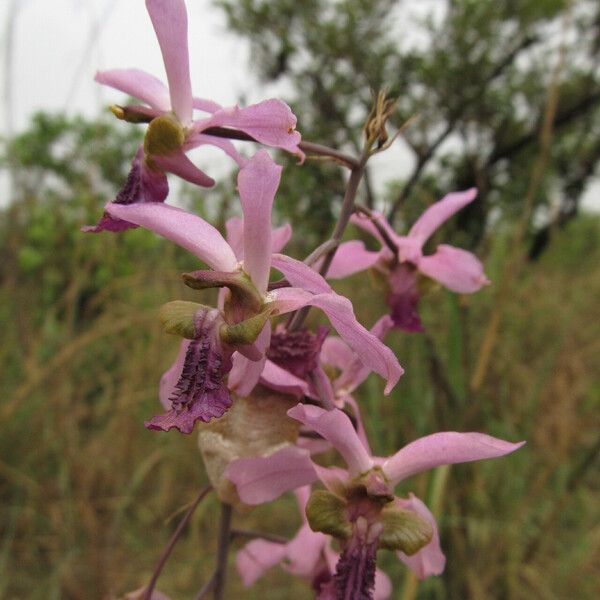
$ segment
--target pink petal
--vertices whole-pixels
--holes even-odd
[[[334,328],[358,356],[363,364],[367,366],[387,380],[384,393],[388,394],[397,382],[403,371],[392,351],[373,335],[369,332],[356,320],[351,303],[348,299],[334,293],[324,293],[313,295],[299,288],[282,288],[268,293],[266,300],[272,303],[278,314],[290,312],[307,305],[316,306],[325,312]]]
[[[327,440],[335,447],[345,460],[352,474],[356,475],[367,471],[373,466],[373,462],[366,450],[347,415],[338,409],[328,411],[316,406],[300,404],[289,410],[287,414],[310,428]]]
[[[337,369],[342,370],[356,358],[356,356],[346,343],[340,338],[335,336],[330,336],[325,339],[322,347],[320,357],[321,362]]]
[[[301,398],[306,395],[309,395],[309,387],[307,383],[269,360],[266,360],[263,370],[260,377],[260,382],[270,388],[283,393],[292,395],[297,398]]]
[[[261,458],[245,458],[236,460],[230,463],[223,474],[236,485],[239,496],[242,502],[251,505],[255,505],[271,501],[277,498],[285,492],[313,482],[318,478],[308,452],[293,446],[288,446],[267,457]]]
[[[375,577],[374,600],[387,600],[391,595],[393,590],[391,582],[388,576],[384,572],[376,568]]]
[[[305,512],[306,506],[310,497],[312,489],[310,485],[306,485],[296,489],[294,493],[303,522],[306,524],[307,520]]]
[[[207,135],[200,133],[193,133],[192,135],[188,136],[183,146],[183,150],[186,152],[197,147],[204,145],[211,145],[217,147],[234,160],[240,168],[246,164],[247,159],[240,155],[237,151],[233,143],[229,140],[215,136]]]
[[[263,576],[265,572],[283,560],[286,554],[286,545],[272,542],[260,538],[253,540],[247,544],[237,553],[236,560],[236,567],[245,587],[249,587],[254,584],[257,580]]]
[[[299,530],[295,537],[287,544],[287,557],[289,561],[288,571],[293,574],[311,580],[313,576],[317,575],[316,571],[319,563],[322,557],[324,548],[327,544],[329,538],[322,533],[312,531],[308,524],[304,524]]]
[[[474,293],[490,282],[485,275],[482,263],[471,252],[447,245],[439,245],[434,255],[422,257],[418,264],[419,271],[437,281],[453,292],[460,293]]]
[[[431,541],[424,547],[412,556],[408,556],[402,552],[397,552],[398,558],[409,567],[412,572],[421,580],[433,575],[440,575],[444,570],[446,559],[441,549],[439,535],[435,518],[422,501],[411,493],[408,500],[399,499],[395,502],[403,509],[413,511],[420,517],[431,525],[433,529],[433,535]]]
[[[421,438],[407,445],[383,463],[383,469],[394,486],[400,481],[415,474],[440,466],[474,461],[483,459],[499,457],[514,452],[526,442],[512,443],[479,433],[440,432]]]
[[[465,191],[452,193],[448,194],[424,211],[417,221],[414,223],[409,232],[409,237],[417,240],[420,246],[431,236],[433,232],[458,211],[473,201],[477,195],[477,191],[474,187]]]
[[[184,363],[186,354],[191,340],[184,339],[181,343],[179,351],[176,359],[172,366],[161,376],[159,387],[159,399],[165,411],[171,410],[172,406],[170,399],[175,390],[175,387],[180,378]]]
[[[370,373],[371,369],[363,364],[362,360],[358,357],[356,353],[352,352],[352,358],[343,365],[341,374],[333,384],[338,393],[354,391],[359,385],[363,383]],[[383,341],[384,337],[393,327],[393,322],[389,315],[383,315],[373,326],[370,331],[377,339]]]
[[[240,171],[238,177],[238,185],[244,218],[244,270],[248,273],[260,293],[265,292],[267,288],[271,259],[271,216],[274,197],[280,182],[282,167],[274,163],[267,151],[261,149]]]
[[[372,211],[371,216],[372,214],[373,219],[361,213],[351,215],[351,221],[352,223],[377,239],[384,247],[386,244],[380,232],[380,228],[389,237],[392,242],[396,242],[398,236],[389,223],[388,223],[383,214],[377,211]],[[374,224],[375,220],[379,228]]]
[[[206,99],[194,97],[193,100],[193,108],[204,112],[211,113],[211,114],[222,108],[222,106],[214,101]]]
[[[225,227],[226,233],[226,240],[232,248],[239,262],[243,260],[243,219],[239,217],[232,217],[226,221]]]
[[[327,278],[334,279],[341,279],[368,269],[374,265],[379,259],[382,253],[373,251],[366,250],[363,242],[358,240],[351,241],[342,243],[337,249],[332,263],[327,272]]]
[[[351,407],[355,418],[356,424],[356,432],[364,447],[369,455],[372,454],[362,419],[360,411],[358,404],[354,398],[350,395],[346,395],[344,399],[347,404]]]
[[[244,255],[243,250],[243,219],[239,217],[232,217],[226,221],[225,227],[226,229],[226,238],[228,242],[233,249],[239,261],[243,260]],[[291,226],[287,224],[280,227],[273,229],[271,233],[271,252],[276,253],[282,250],[285,245],[289,242],[292,232]]]
[[[287,244],[290,240],[292,235],[292,228],[290,224],[286,224],[277,228],[273,229],[271,239],[272,237],[272,253],[279,253]]]
[[[190,75],[187,35],[187,14],[184,0],[146,0],[146,6],[154,27],[161,50],[167,76],[172,109],[182,124],[187,126],[192,121],[192,108],[193,104]]]
[[[322,276],[309,266],[302,262],[287,256],[280,254],[274,254],[271,259],[271,266],[282,273],[293,287],[301,288],[315,294],[331,292],[332,289]]]
[[[185,180],[202,187],[212,187],[215,181],[199,169],[190,161],[182,150],[179,150],[167,155],[156,156],[152,156],[152,161],[158,165],[162,170],[170,172],[180,177]]]
[[[114,70],[101,71],[97,72],[94,78],[96,82],[111,87],[140,100],[155,109],[166,112],[170,110],[170,105],[168,89],[159,79],[143,71],[136,69],[112,69]]]
[[[193,254],[203,261],[213,269],[221,271],[234,271],[237,267],[237,261],[232,250],[216,228],[197,216],[175,207],[160,203],[149,203],[126,205],[110,203],[104,208],[110,215],[130,222],[143,227],[175,243]]]
[[[249,395],[258,382],[263,371],[266,359],[266,350],[269,345],[271,333],[271,327],[270,322],[267,322],[255,342],[255,346],[258,351],[262,355],[260,360],[251,360],[239,353],[234,354],[233,359],[233,367],[229,373],[228,384],[230,389],[234,391],[240,396],[244,397]]]
[[[224,126],[238,129],[246,133],[259,142],[269,146],[281,148],[299,156],[303,161],[304,155],[298,147],[301,137],[295,129],[297,120],[288,105],[278,99],[270,99],[245,108],[231,107],[217,111],[208,119],[198,123],[199,131],[214,126]]]

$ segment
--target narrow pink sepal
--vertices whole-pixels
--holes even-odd
[[[327,293],[333,290],[322,276],[309,266],[302,262],[282,254],[274,254],[271,259],[271,266],[282,273],[293,287],[301,288],[314,294]]]
[[[232,250],[217,229],[196,215],[187,212],[181,209],[161,203],[148,203],[125,205],[110,203],[104,209],[111,215],[143,227],[175,243],[196,256],[214,270],[223,271],[234,271],[237,266],[237,261]]]
[[[444,285],[448,289],[457,293],[474,293],[490,282],[485,275],[482,263],[470,252],[448,245],[439,245],[435,253],[430,256],[423,256],[418,263],[419,271]]]
[[[299,421],[329,441],[338,451],[346,462],[351,473],[355,475],[368,471],[374,464],[346,414],[337,409],[328,411],[319,407],[300,403],[287,412],[289,416]]]
[[[439,466],[469,462],[477,460],[500,457],[513,452],[522,446],[525,442],[512,443],[483,434],[472,432],[465,433],[451,432],[440,432],[416,440],[403,448],[384,462],[382,468],[393,485],[413,475]]]
[[[248,273],[259,292],[264,293],[267,288],[271,259],[271,216],[274,197],[280,182],[282,168],[273,161],[266,150],[261,150],[253,156],[239,172],[237,181],[244,217],[243,225],[244,231],[244,270]]]
[[[300,133],[295,130],[297,119],[287,104],[277,99],[269,99],[245,108],[233,107],[224,108],[216,112],[207,120],[198,124],[201,130],[214,126],[224,126],[238,129],[248,134],[259,142],[269,146],[281,148],[295,154],[304,160],[304,153],[297,147],[301,140]]]
[[[170,110],[170,106],[169,93],[167,87],[158,79],[150,74],[138,69],[114,69],[110,70],[96,72],[94,80],[99,83],[116,89],[147,104],[151,107],[165,112]]]
[[[274,566],[283,560],[286,554],[286,545],[272,542],[263,539],[257,538],[245,545],[242,549],[238,551],[236,558],[236,567],[245,587],[249,587],[262,577],[266,571]]]
[[[436,521],[433,515],[422,501],[410,492],[408,499],[397,499],[396,504],[402,509],[414,512],[425,521],[431,525],[433,530],[433,535],[431,541],[424,547],[412,556],[407,555],[402,552],[397,552],[398,557],[415,575],[418,579],[422,580],[430,576],[440,575],[444,571],[446,559],[441,549],[439,534]]]
[[[182,124],[186,126],[191,123],[193,103],[190,77],[187,32],[187,13],[184,0],[146,0],[146,6],[152,22],[160,46],[168,81],[172,109]]]
[[[190,341],[185,339],[181,342],[179,351],[175,361],[172,365],[161,377],[159,385],[159,399],[165,411],[171,410],[172,406],[170,399],[175,390],[175,386],[179,380],[184,364],[187,351]]]
[[[312,483],[318,478],[309,454],[306,450],[302,450],[294,446],[288,446],[267,457],[261,458],[244,458],[236,460],[230,463],[224,473],[225,477],[235,484],[241,501],[250,505],[255,505],[271,501],[277,498],[285,492]]]
[[[368,269],[374,265],[381,256],[380,252],[366,250],[363,242],[359,240],[352,240],[341,244],[337,249],[332,262],[327,272],[327,278],[334,279],[341,279]]]
[[[156,156],[152,156],[152,161],[158,165],[163,171],[167,171],[176,175],[189,182],[202,187],[212,187],[215,183],[215,181],[194,165],[181,149],[168,155]]]
[[[417,240],[421,247],[431,235],[437,229],[446,221],[465,206],[473,201],[477,195],[477,188],[472,188],[465,191],[457,192],[448,194],[425,210],[418,220],[414,223],[409,232],[408,236]]]

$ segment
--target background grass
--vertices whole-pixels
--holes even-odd
[[[143,421],[157,411],[157,380],[173,359],[179,341],[161,331],[155,309],[167,300],[193,297],[179,281],[178,273],[194,266],[189,257],[145,232],[137,230],[122,236],[85,236],[77,231],[83,215],[64,202],[30,199],[6,209],[2,222],[1,353],[3,363],[0,447],[0,597],[10,599],[115,598],[148,582],[154,563],[186,506],[206,482],[194,435],[158,434],[144,430]],[[438,512],[443,547],[449,559],[445,575],[416,586],[393,555],[380,554],[381,563],[394,580],[396,598],[474,598],[596,598],[600,590],[596,571],[600,560],[600,478],[597,466],[600,398],[598,299],[600,295],[600,222],[584,215],[554,236],[549,249],[538,262],[524,263],[508,278],[509,292],[500,304],[493,286],[471,297],[456,297],[434,288],[422,301],[426,335],[392,334],[389,339],[407,372],[390,397],[381,396],[381,382],[370,378],[358,393],[375,452],[386,454],[416,437],[442,429],[476,430],[513,440],[527,439],[527,447],[505,459],[455,467],[410,479],[399,491],[418,493]],[[218,505],[213,496],[199,507],[160,579],[159,588],[175,598],[192,598],[212,571]],[[228,598],[310,598],[309,588],[276,568],[248,592],[231,568]],[[237,525],[292,536],[300,521],[291,496],[236,520]],[[351,293],[361,321],[370,325],[385,308],[365,274],[341,284],[340,291]],[[475,394],[471,382],[489,320],[498,311],[500,324],[483,382]],[[498,231],[489,241],[487,269],[492,280],[498,279],[506,259],[509,235]]]

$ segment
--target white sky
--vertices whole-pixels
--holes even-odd
[[[93,80],[95,70],[134,67],[146,70],[165,80],[161,56],[151,23],[142,0],[0,0],[0,80],[2,89],[0,123],[0,134],[5,135],[19,131],[26,127],[32,114],[39,110],[56,111],[66,110],[94,117],[110,104],[124,99],[118,92],[96,84]],[[190,58],[194,93],[225,105],[234,104],[242,95],[249,103],[276,95],[277,89],[260,85],[249,69],[250,59],[249,47],[245,41],[227,32],[223,13],[211,6],[211,0],[188,0]],[[386,178],[404,176],[411,170],[411,156],[397,143],[395,148],[374,158],[373,165],[376,169],[374,181],[385,182]],[[7,77],[6,62],[9,37],[6,26],[11,9],[16,10],[12,39],[11,76]],[[584,206],[600,208],[600,186],[595,185],[586,195]],[[216,154],[202,160],[201,168],[210,165],[211,174],[219,176]]]

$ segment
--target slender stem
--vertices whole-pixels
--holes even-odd
[[[333,260],[338,247],[350,218],[354,211],[354,207],[357,190],[365,171],[365,166],[369,156],[369,151],[367,146],[360,158],[352,169],[346,188],[342,205],[340,216],[336,224],[332,235],[328,242],[332,242],[331,248],[325,254],[319,273],[325,277]],[[291,319],[290,318],[288,329],[293,330],[300,328],[310,311],[310,307],[306,307],[297,311]]]
[[[196,596],[195,600],[203,600],[214,587],[216,574],[214,571],[209,579],[200,590]]]
[[[223,600],[226,580],[228,554],[231,537],[231,526],[232,506],[226,503],[222,503],[221,508],[221,515],[219,527],[219,534],[217,552],[217,562],[214,575],[213,596],[214,600]]]
[[[150,600],[158,578],[176,543],[187,525],[196,508],[208,493],[212,490],[212,486],[210,485],[202,489],[195,500],[186,513],[178,525],[167,545],[163,551],[156,565],[150,582],[143,595],[142,600]]]
[[[288,538],[274,534],[242,529],[231,529],[231,537],[232,539],[237,537],[254,539],[259,538],[276,543],[281,544],[285,544],[289,542]]]

